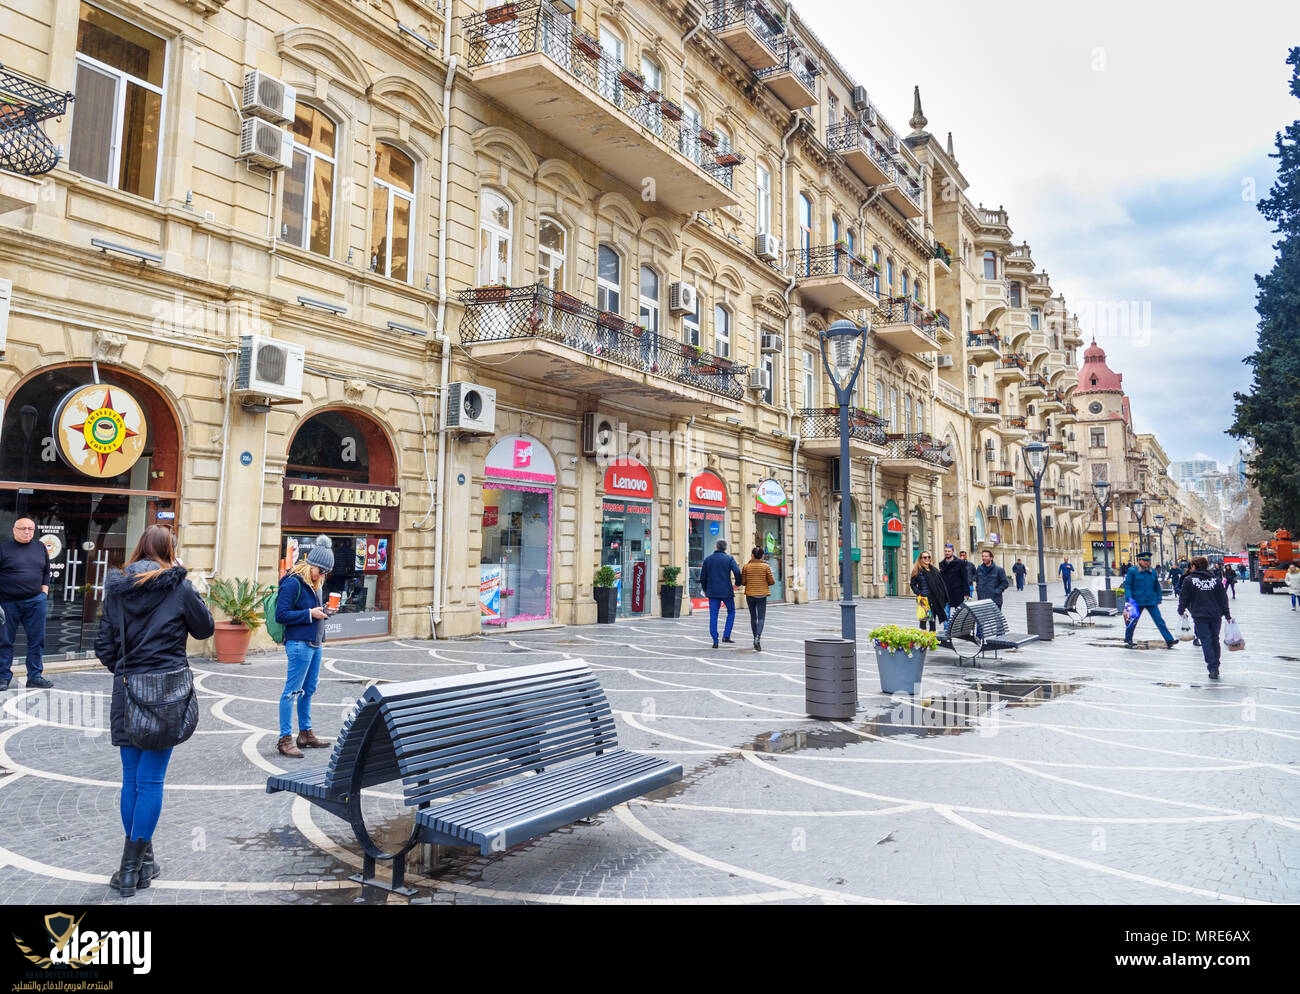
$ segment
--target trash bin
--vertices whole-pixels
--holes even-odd
[[[806,712],[810,717],[826,719],[848,719],[854,717],[857,709],[857,684],[856,641],[836,638],[805,639],[805,670]]]
[[[1106,608],[1117,608],[1117,601],[1114,589],[1100,589],[1096,591],[1096,595],[1099,607]]]
[[[1027,630],[1029,634],[1037,635],[1040,641],[1046,641],[1054,639],[1054,630],[1053,607],[1050,601],[1027,601],[1026,605],[1027,619]]]

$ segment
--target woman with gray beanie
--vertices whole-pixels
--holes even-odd
[[[316,736],[312,729],[311,702],[317,687],[322,658],[324,621],[333,611],[324,604],[322,588],[325,577],[334,569],[334,557],[330,545],[316,544],[310,549],[304,559],[295,565],[281,581],[277,597],[275,619],[285,626],[285,645],[288,663],[285,685],[279,703],[279,737],[277,748],[281,755],[296,758],[303,758],[302,748],[326,748],[333,743]],[[292,734],[292,721],[296,705],[299,730],[296,743]]]

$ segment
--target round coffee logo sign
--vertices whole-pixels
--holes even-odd
[[[116,477],[130,469],[144,452],[147,434],[142,408],[133,396],[120,386],[93,384],[75,389],[61,401],[55,413],[56,439],[59,454],[68,465],[85,475],[101,479]]]

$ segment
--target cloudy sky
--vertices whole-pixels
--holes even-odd
[[[1272,268],[1275,236],[1255,207],[1275,178],[1274,137],[1286,124],[1300,117],[1300,102],[1289,95],[1288,46],[1300,43],[1300,8],[1293,2],[1261,0],[1239,8],[1194,0],[1091,0],[1086,4],[999,0],[849,7],[840,0],[796,0],[795,8],[896,129],[908,133],[914,86],[919,84],[928,131],[944,140],[949,132],[973,202],[1008,208],[1015,242],[1028,241],[1036,263],[1106,353],[1110,368],[1122,373],[1138,431],[1154,432],[1171,460],[1212,457],[1229,464],[1237,442],[1223,433],[1233,418],[1232,392],[1249,388],[1249,370],[1240,360],[1256,347],[1255,276]]]

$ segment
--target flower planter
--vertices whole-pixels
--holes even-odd
[[[252,634],[251,628],[241,623],[228,621],[215,622],[214,645],[218,662],[236,664],[244,663]]]
[[[656,90],[650,90],[645,93],[646,102],[651,103],[658,103],[661,99],[661,93]]]
[[[563,292],[557,292],[555,295],[555,306],[559,309],[571,313],[576,313],[581,307],[581,300],[574,295]]]
[[[509,3],[489,8],[485,11],[485,18],[488,24],[496,25],[515,20],[518,14],[518,5],[513,3]]]
[[[617,613],[618,595],[618,587],[593,587],[593,594],[597,607],[597,623],[604,624],[610,624],[615,622]]]
[[[921,683],[924,664],[927,650],[923,648],[915,648],[910,651],[910,656],[907,650],[889,648],[876,644],[875,649],[876,659],[882,693],[896,693],[913,694]]]
[[[741,160],[740,156],[736,153],[732,152],[719,153],[715,158],[716,164],[720,166],[734,166],[739,164]]]
[[[664,118],[675,121],[681,121],[683,111],[681,107],[668,99],[661,101],[661,112]]]
[[[681,616],[681,610],[683,587],[676,585],[672,586],[660,585],[660,613],[663,618],[677,618]]]
[[[476,288],[473,292],[474,303],[496,302],[505,300],[509,289],[505,286],[488,286]]]
[[[715,146],[717,142],[717,136],[715,132],[705,129],[701,129],[699,133],[699,141],[704,145],[711,147]]]
[[[599,42],[597,39],[587,34],[575,31],[573,38],[574,46],[582,53],[593,59],[598,59],[601,54],[601,50]]]
[[[627,329],[633,337],[639,339],[643,335],[646,330],[643,326],[637,325],[632,325]]]
[[[625,88],[634,93],[641,93],[644,88],[644,78],[633,72],[629,71],[621,71],[619,74],[619,81]]]
[[[612,312],[601,312],[597,319],[597,323],[599,327],[614,331],[622,331],[626,323],[622,317]]]

